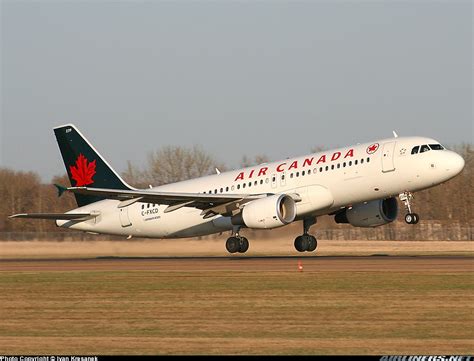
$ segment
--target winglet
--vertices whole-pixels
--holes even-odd
[[[61,186],[63,185],[55,184],[54,185],[56,188],[58,192],[58,197],[61,197],[64,192],[67,191],[67,187]]]
[[[393,134],[395,138],[398,138],[398,134],[394,131],[396,130],[393,130]]]

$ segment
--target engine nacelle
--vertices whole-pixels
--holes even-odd
[[[396,198],[391,197],[387,199],[371,201],[370,202],[357,204],[348,209],[343,212],[336,214],[335,219],[336,223],[349,223],[353,226],[360,227],[374,227],[386,224],[392,222],[397,218],[398,212],[398,204]]]
[[[264,198],[255,200],[248,203],[243,208],[242,212],[232,217],[232,223],[235,225],[244,225],[249,228],[260,229],[267,229],[280,227],[293,222],[296,216],[296,207],[294,199],[287,195],[281,194],[283,195],[274,195]]]

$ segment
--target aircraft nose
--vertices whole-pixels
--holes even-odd
[[[463,169],[465,164],[465,160],[458,154],[454,152],[451,152],[447,166],[448,171],[452,172],[453,176],[459,174]]]

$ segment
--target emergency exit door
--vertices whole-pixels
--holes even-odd
[[[131,221],[130,220],[128,211],[129,207],[122,207],[124,208],[119,208],[120,212],[120,219],[122,227],[128,227],[132,225]]]

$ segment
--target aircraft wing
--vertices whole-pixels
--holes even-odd
[[[231,215],[234,211],[239,209],[240,205],[256,199],[267,197],[269,194],[246,195],[238,194],[214,194],[192,193],[162,192],[158,192],[150,190],[127,190],[100,188],[79,187],[71,187],[63,189],[78,194],[97,196],[109,199],[115,199],[121,201],[118,207],[125,207],[137,202],[150,203],[168,205],[164,212],[166,213],[171,212],[183,207],[191,207],[203,210],[202,215],[206,218],[219,214],[224,215]]]
[[[98,216],[98,213],[25,213],[21,214],[16,214],[8,217],[11,218],[26,218],[39,219],[60,220],[74,220],[81,221],[91,219]]]

